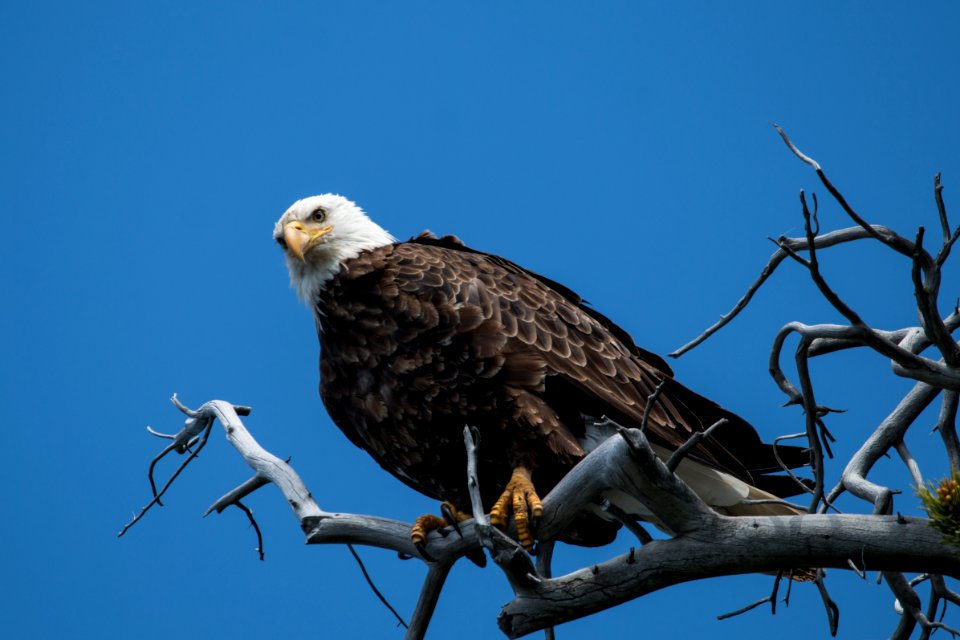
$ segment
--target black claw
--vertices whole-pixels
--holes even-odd
[[[436,559],[431,556],[426,550],[426,546],[425,542],[420,542],[415,544],[415,546],[418,552],[423,559],[429,562],[436,562]]]
[[[458,522],[449,506],[445,504],[441,504],[440,510],[444,518],[460,537],[464,538]]]
[[[533,538],[536,538],[536,532],[538,531],[541,520],[541,516],[537,515],[531,517],[529,521],[529,529],[531,534]]]

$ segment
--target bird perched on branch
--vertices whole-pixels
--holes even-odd
[[[771,449],[747,422],[675,381],[665,360],[637,346],[627,333],[564,286],[498,256],[471,249],[452,236],[437,238],[428,233],[400,243],[345,197],[329,194],[297,200],[276,223],[273,236],[285,253],[293,286],[314,313],[320,344],[320,393],[331,418],[351,441],[368,452],[386,470],[416,490],[445,503],[445,519],[462,519],[470,509],[462,431],[465,424],[475,427],[481,435],[478,462],[482,501],[494,525],[506,528],[512,518],[521,544],[531,551],[543,496],[583,457],[614,432],[615,425],[639,427],[651,392],[662,382],[660,397],[650,408],[646,433],[657,454],[664,456],[724,417],[728,421],[695,447],[676,471],[706,503],[726,514],[794,515],[799,512],[782,504],[743,505],[742,500],[785,497],[801,490],[790,478],[775,473],[782,470]],[[611,542],[620,524],[586,513],[566,529],[562,539],[585,546]],[[412,539],[422,550],[427,531],[445,524],[446,520],[423,515],[413,528]],[[797,447],[777,447],[782,463],[791,468],[807,463],[808,455]],[[610,497],[628,512],[651,518],[637,501],[623,494]]]

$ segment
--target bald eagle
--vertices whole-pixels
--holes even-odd
[[[679,475],[712,507],[730,515],[799,513],[785,504],[743,505],[743,500],[782,497],[799,492],[796,484],[782,474],[772,450],[746,421],[678,383],[664,359],[637,346],[627,332],[590,306],[569,288],[498,256],[471,249],[452,236],[438,238],[428,233],[400,243],[345,197],[329,194],[296,201],[275,224],[274,237],[285,253],[293,287],[313,312],[320,343],[320,394],[328,413],[349,440],[369,453],[385,469],[415,490],[448,504],[447,517],[463,518],[470,509],[462,431],[467,424],[481,433],[478,462],[482,501],[494,524],[503,527],[513,518],[520,542],[530,551],[535,537],[529,522],[541,514],[540,500],[579,460],[615,432],[614,426],[638,427],[654,387],[663,383],[660,399],[650,409],[646,434],[661,458],[723,417],[728,423],[700,442],[678,469]],[[564,539],[582,545],[606,544],[620,524],[586,513],[563,533]],[[807,463],[808,455],[799,448],[777,447],[782,461],[791,468]],[[441,525],[424,516],[413,529],[412,540],[422,548],[427,530]],[[652,519],[651,514],[628,495],[611,496],[632,513]]]

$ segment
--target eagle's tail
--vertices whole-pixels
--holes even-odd
[[[748,492],[745,501],[724,507],[714,507],[718,512],[733,516],[778,516],[805,515],[807,511],[786,503],[782,499],[775,495],[747,484]],[[759,503],[752,503],[756,501],[764,501]]]
[[[709,506],[719,513],[738,517],[761,516],[792,516],[807,514],[805,510],[786,503],[776,495],[750,485],[730,475],[696,463],[686,466],[682,463],[678,474]],[[639,501],[621,490],[608,490],[602,495],[627,513],[649,522],[666,533],[673,533]],[[806,568],[794,568],[790,574],[793,579],[799,581],[810,581],[815,579],[817,570]],[[601,518],[610,518],[608,514],[597,508],[592,514]],[[740,499],[736,501],[729,501],[730,493],[739,493]]]

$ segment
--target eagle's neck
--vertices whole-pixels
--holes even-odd
[[[316,301],[332,279],[342,271],[344,264],[366,252],[394,243],[395,239],[385,230],[367,219],[367,223],[360,228],[347,230],[339,235],[337,230],[331,232],[329,241],[312,252],[308,262],[304,263],[289,257],[288,262],[292,285],[296,290],[299,298],[310,307],[316,308]]]
[[[316,288],[305,301],[311,309],[318,334],[323,342],[322,336],[328,331],[330,322],[327,315],[330,305],[340,305],[344,303],[343,296],[350,297],[353,288],[351,284],[356,278],[370,272],[377,264],[381,264],[377,258],[385,252],[390,252],[395,245],[391,243],[362,250],[352,257],[338,263],[327,278],[318,284]],[[340,315],[334,312],[334,316]]]

